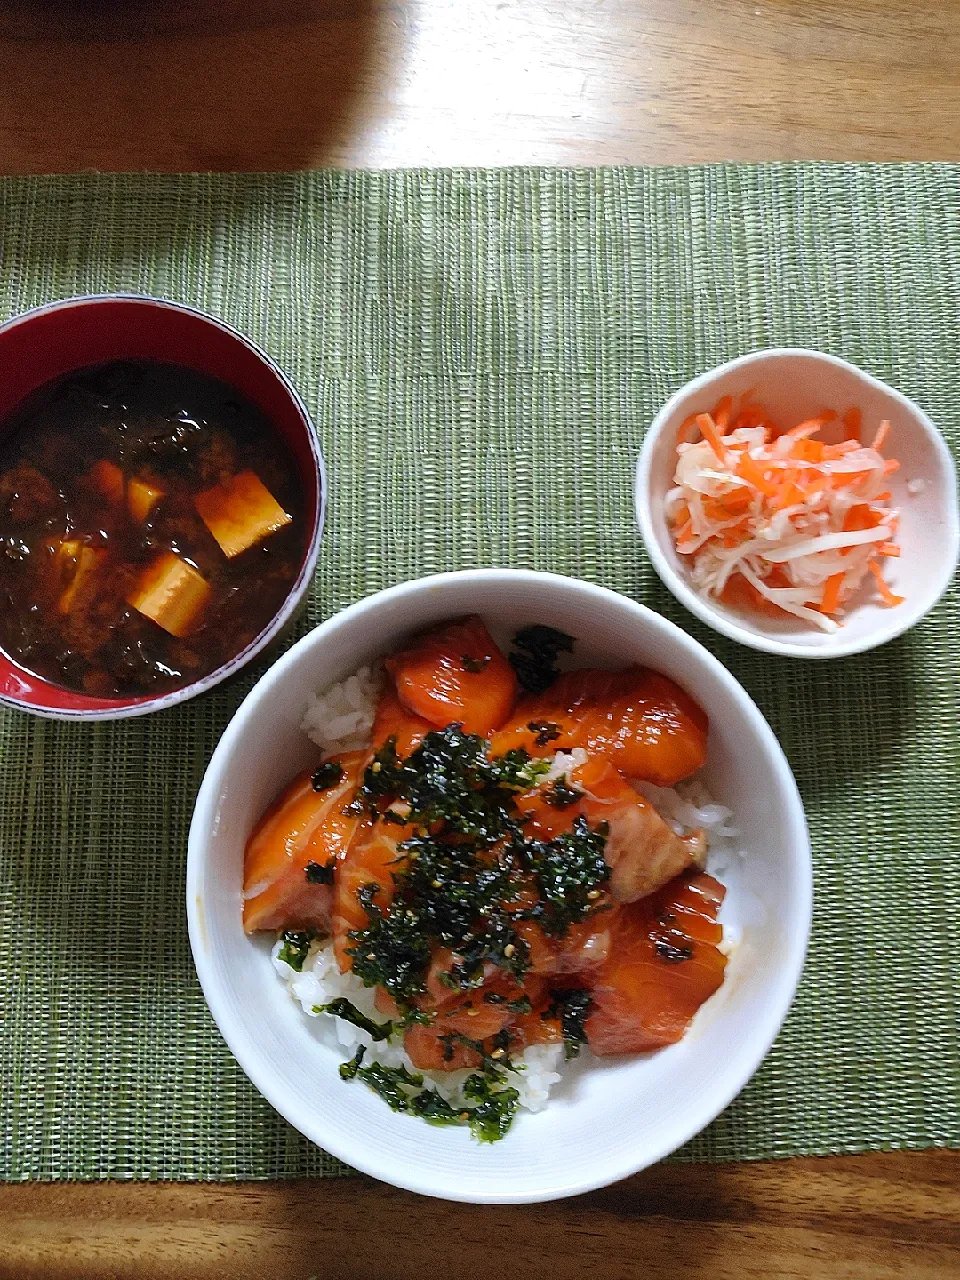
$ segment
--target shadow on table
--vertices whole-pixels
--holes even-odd
[[[371,76],[381,83],[384,68],[370,69],[378,22],[376,0],[104,0],[0,0],[0,149],[7,171],[42,172],[83,170],[292,169],[317,166],[345,155],[358,128],[357,109]]]

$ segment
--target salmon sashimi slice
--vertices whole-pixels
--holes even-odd
[[[561,808],[551,801],[552,783],[518,797],[517,806],[526,819],[526,831],[546,840],[571,829],[579,816],[594,830],[603,823],[609,828],[603,855],[611,871],[609,885],[611,895],[618,903],[630,903],[654,892],[686,870],[703,867],[707,847],[703,832],[696,830],[682,837],[674,832],[649,801],[633,788],[607,758],[595,756],[571,770],[567,784],[573,799]]]
[[[571,976],[586,974],[602,966],[608,959],[613,942],[613,924],[617,908],[608,904],[584,920],[571,925],[562,937],[550,936],[536,921],[518,921],[514,928],[528,948],[531,975],[551,977],[560,975]]]
[[[343,812],[357,787],[367,752],[352,752],[335,758],[343,773],[336,785],[317,791],[313,784],[314,770],[308,770],[294,780],[261,819],[247,843],[244,860],[243,921],[245,931],[300,927],[330,928],[333,887],[328,883],[310,883],[305,876],[310,862],[324,867],[343,858],[356,830],[358,819]]]
[[[423,1071],[447,1071],[478,1067],[482,1060],[480,1054],[470,1046],[459,1042],[443,1042],[433,1026],[412,1025],[404,1034],[404,1049],[416,1069]]]
[[[628,904],[652,894],[682,873],[692,869],[702,869],[706,855],[706,841],[702,831],[696,830],[684,836],[676,834],[649,801],[634,790],[611,764],[593,760],[572,773],[573,786],[584,788],[579,809],[591,828],[605,822],[609,828],[603,856],[611,869],[609,887],[616,902]]]
[[[481,618],[476,615],[437,626],[415,638],[409,646],[384,661],[394,679],[399,699],[409,710],[440,729],[459,722],[466,733],[486,736],[503,724],[515,704],[518,685],[514,670],[494,641]]]
[[[616,918],[614,944],[607,962],[587,979],[594,1006],[585,1023],[587,1039],[594,1052],[601,1055],[646,1052],[680,1041],[698,1009],[723,983],[726,958],[716,947],[723,937],[717,916],[725,891],[715,879],[703,873],[679,878],[648,898],[621,909]]]
[[[706,759],[708,722],[705,713],[677,684],[661,675],[637,666],[618,671],[580,669],[561,674],[543,694],[522,698],[505,726],[491,740],[492,753],[498,756],[520,746],[535,756],[580,747],[608,757],[626,777],[646,780],[661,786],[672,786],[701,767]]]
[[[395,875],[399,874],[407,860],[397,847],[414,834],[414,828],[408,825],[385,824],[381,821],[371,822],[366,820],[337,866],[333,896],[332,930],[336,960],[342,972],[352,969],[353,959],[349,949],[355,945],[349,934],[368,928],[370,918],[362,902],[361,891],[372,886],[378,889],[374,901],[381,912],[387,913],[396,891]]]
[[[456,956],[447,948],[441,948],[434,954],[427,981],[427,994],[416,1001],[418,1008],[433,1015],[430,1024],[411,1027],[405,1038],[405,1048],[415,1065],[422,1070],[449,1070],[480,1065],[480,1056],[472,1047],[457,1040],[458,1036],[482,1043],[491,1051],[495,1046],[487,1043],[502,1030],[510,1029],[511,1041],[521,1045],[551,1042],[556,1038],[559,1026],[539,1024],[540,1013],[548,1008],[550,1001],[548,989],[543,981],[528,973],[522,982],[492,966],[481,986],[467,991],[452,991],[438,980],[441,973],[448,971]],[[522,997],[525,1002],[521,1009],[515,1005]]]
[[[375,754],[391,738],[395,739],[395,751],[402,760],[410,755],[434,726],[419,716],[413,713],[401,702],[393,688],[388,688],[383,693],[379,701],[372,729],[371,750]]]

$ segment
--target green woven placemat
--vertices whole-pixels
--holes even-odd
[[[665,396],[698,371],[756,346],[798,343],[837,353],[893,382],[918,401],[958,447],[957,361],[960,320],[960,167],[803,165],[649,170],[42,178],[1,182],[0,315],[81,291],[140,290],[201,306],[242,328],[290,371],[316,417],[332,480],[329,519],[306,628],[364,594],[436,570],[497,563],[562,571],[609,585],[666,613],[717,653],[756,698],[785,746],[804,796],[813,837],[817,904],[809,962],[792,1015],[764,1067],[731,1108],[683,1152],[690,1159],[727,1159],[960,1143],[960,797],[957,591],[909,636],[869,655],[824,665],[770,658],[722,641],[683,611],[655,579],[634,527],[631,476],[644,428]],[[193,798],[215,741],[262,666],[237,685],[166,714],[110,726],[72,727],[2,712],[0,787],[0,1176],[8,1179],[130,1177],[225,1179],[343,1172],[282,1122],[240,1073],[207,1014],[190,959],[182,899],[186,834]]]

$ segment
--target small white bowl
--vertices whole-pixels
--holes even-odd
[[[750,647],[777,654],[810,658],[832,658],[862,652],[889,641],[909,629],[937,604],[956,569],[960,544],[956,471],[943,437],[921,409],[901,393],[839,358],[810,350],[785,348],[759,351],[724,364],[689,382],[669,399],[646,432],[637,468],[635,497],[637,518],[649,555],[660,578],[679,601],[715,630]],[[867,583],[849,605],[841,629],[830,635],[785,615],[783,620],[737,610],[699,593],[690,585],[664,515],[664,497],[673,484],[678,426],[694,412],[709,411],[724,395],[740,396],[750,388],[779,420],[797,423],[828,408],[860,407],[867,438],[885,418],[892,426],[887,452],[902,463],[889,482],[894,504],[901,509],[900,558],[884,561],[885,576],[893,591],[906,597],[901,604],[889,608],[877,600]]]
[[[775,736],[745,691],[713,656],[671,623],[625,597],[577,580],[524,571],[477,570],[427,578],[381,592],[340,613],[304,638],[270,669],[240,707],[213,755],[198,797],[189,839],[187,905],[191,943],[203,992],[224,1038],[251,1080],[277,1110],[307,1137],[360,1171],[419,1193],[461,1201],[495,1203],[533,1202],[577,1194],[625,1177],[674,1151],[723,1110],[757,1068],[780,1028],[799,978],[809,931],[811,906],[811,867],[808,835],[797,787]],[[318,1038],[315,1022],[296,1007],[271,968],[269,937],[245,937],[241,925],[242,854],[251,829],[281,787],[318,755],[299,727],[308,695],[389,652],[412,631],[467,612],[480,612],[500,640],[533,621],[559,627],[576,636],[578,665],[644,663],[681,683],[711,717],[705,782],[717,799],[733,808],[742,834],[743,859],[721,875],[729,890],[721,918],[741,936],[721,990],[703,1007],[683,1042],[655,1054],[574,1062],[542,1112],[519,1116],[504,1141],[481,1146],[463,1129],[436,1128],[391,1110],[367,1088],[341,1081],[336,1068],[343,1057]]]

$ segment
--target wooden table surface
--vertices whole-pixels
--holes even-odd
[[[180,170],[476,164],[677,163],[731,159],[960,159],[960,0],[99,0],[5,0],[0,11],[0,173],[82,170]],[[259,1280],[419,1277],[435,1272],[453,1280],[495,1276],[710,1278],[791,1277],[960,1278],[960,1154],[928,1152],[717,1166],[663,1166],[581,1199],[527,1208],[477,1208],[427,1201],[366,1181],[238,1185],[29,1185],[0,1187],[0,1278],[253,1277]]]
[[[960,133],[960,4],[957,0],[5,0],[0,9],[0,172],[82,170],[289,169],[327,165],[373,167],[470,164],[675,163],[727,159],[821,158],[875,160],[957,158]]]

